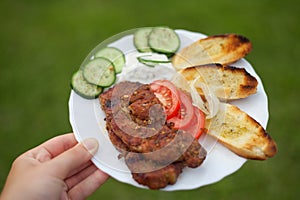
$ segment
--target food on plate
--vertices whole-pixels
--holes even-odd
[[[264,160],[275,155],[277,150],[276,144],[274,141],[261,125],[246,113],[235,106],[227,103],[223,103],[218,100],[216,104],[211,101],[210,104],[214,104],[212,108],[208,109],[209,113],[206,117],[205,127],[207,130],[207,134],[216,138],[230,150],[238,155],[248,159]],[[207,97],[216,95],[219,100],[229,100],[245,98],[256,92],[256,88],[258,83],[256,79],[248,73],[245,69],[228,66],[223,66],[219,64],[209,64],[205,65],[195,66],[183,69],[179,71],[180,75],[185,79],[190,88],[195,87],[198,98],[202,99],[205,104],[210,100]],[[176,84],[184,85],[185,82],[176,80]],[[211,111],[214,110],[214,114],[209,117]],[[208,90],[201,90],[207,87],[210,89]],[[190,90],[191,93],[196,91]]]
[[[79,70],[73,74],[71,82],[71,86],[74,91],[81,96],[88,99],[94,99],[98,97],[99,95],[103,90],[103,88],[96,85],[91,84],[87,82],[84,78],[81,70]]]
[[[179,74],[172,80],[176,85],[185,89],[190,92],[193,98],[193,103],[200,107],[206,114],[205,127],[207,131],[206,133],[216,138],[230,150],[242,157],[250,159],[264,160],[275,155],[277,151],[276,143],[259,123],[246,113],[235,106],[221,101],[226,100],[230,100],[234,99],[245,98],[256,92],[256,88],[258,83],[256,79],[248,73],[245,69],[228,66],[223,66],[219,64],[208,64],[205,65],[189,67],[179,71]]]
[[[100,57],[105,58],[111,61],[113,64],[116,73],[120,73],[125,64],[125,56],[122,51],[117,48],[113,47],[108,47],[101,49],[95,53],[95,58]]]
[[[149,33],[148,43],[151,49],[156,52],[163,53],[167,55],[171,56],[179,49],[180,45],[180,40],[177,34],[173,29],[166,27],[156,27]]]
[[[250,52],[252,48],[252,44],[248,39],[243,36],[235,34],[224,34],[222,35],[217,35],[209,36],[205,38],[201,39],[182,49],[173,56],[172,61],[173,64],[176,69],[181,69],[186,67],[211,63],[219,63],[225,65],[232,63],[246,56]]]
[[[177,106],[177,102],[170,102],[171,98],[166,98],[161,94],[177,95],[178,90],[170,91],[171,83],[164,81],[152,84],[143,84],[136,82],[130,82],[126,81],[117,84],[100,95],[100,103],[106,116],[106,127],[111,141],[120,152],[120,156],[124,158],[126,164],[131,171],[133,179],[140,184],[147,186],[152,189],[159,189],[175,183],[183,168],[188,167],[195,168],[201,165],[206,156],[206,151],[189,131],[174,127],[174,123],[169,121],[168,115],[176,115],[172,113],[180,110]],[[163,92],[161,90],[169,90]],[[178,101],[183,101],[179,98]]]
[[[85,80],[91,84],[93,84],[102,87],[108,87],[112,85],[115,82],[116,78],[116,74],[114,66],[112,62],[105,58],[99,57],[89,61],[82,69]]]
[[[208,134],[218,139],[222,144],[235,153],[245,158],[250,159],[264,160],[275,155],[277,151],[277,147],[275,141],[271,137],[260,124],[246,113],[239,109],[237,106],[226,103],[220,103],[220,108],[218,113],[215,117],[211,119],[206,121],[206,126],[208,130]]]
[[[153,59],[153,57],[157,57],[156,54],[152,54],[150,55],[145,55],[137,57],[137,60],[141,63],[145,65],[150,67],[154,67],[159,64],[166,63],[170,63],[171,61],[167,59],[162,59],[164,58],[160,59],[156,58]]]
[[[143,28],[139,28],[136,32],[135,30],[133,41],[135,46],[139,52],[152,52],[152,51],[148,44],[148,39],[149,35],[152,30],[152,28],[150,27],[145,27]]]
[[[178,89],[172,82],[165,80],[156,80],[150,85],[151,89],[162,104],[166,115],[166,119],[173,124],[173,128],[184,130],[192,134],[194,138],[199,139],[201,135],[204,131],[205,121],[205,116],[202,110],[197,107],[193,105],[192,99],[186,91]]]
[[[252,46],[249,40],[241,35],[231,34],[210,36],[199,40],[185,47],[178,52],[181,42],[177,34],[181,32],[167,27],[139,28],[133,35],[134,51],[126,54],[114,47],[105,47],[97,51],[93,50],[79,70],[72,75],[71,85],[73,90],[82,97],[89,99],[99,97],[100,104],[105,117],[107,131],[110,141],[119,152],[119,157],[131,172],[133,179],[138,183],[153,189],[160,189],[176,183],[180,175],[185,167],[197,168],[206,160],[207,152],[201,145],[206,145],[200,137],[209,135],[216,139],[226,147],[237,155],[249,159],[264,160],[275,155],[277,151],[276,143],[259,123],[245,112],[233,105],[221,102],[245,98],[257,92],[258,80],[243,68],[234,67],[228,65],[247,55],[251,50]]]
[[[103,91],[105,87],[108,87],[115,83],[116,79],[116,74],[121,72],[123,67],[125,64],[125,56],[122,51],[117,48],[113,47],[106,47],[101,49],[92,56],[80,69],[73,74],[71,81],[71,86],[74,91],[79,95],[84,98],[91,99],[97,98]]]
[[[166,182],[167,183],[171,185],[175,184],[179,175],[182,173],[182,169],[184,168],[183,164],[180,162],[175,162],[159,170],[152,171],[147,173],[133,173],[132,175],[134,179],[135,180],[140,184],[149,186],[149,188],[154,189],[163,188],[166,186]]]
[[[173,55],[179,49],[180,45],[180,40],[176,32],[172,29],[168,27],[148,27],[144,28],[141,28],[136,31],[133,38],[134,44],[138,51],[143,52],[155,52],[164,54],[168,56],[169,57]]]
[[[180,108],[180,99],[179,92],[175,85],[169,81],[157,80],[159,81],[154,81],[150,86],[150,87],[154,94],[158,99],[160,101],[164,108],[167,119],[173,118],[173,117],[177,115],[178,111]]]
[[[258,83],[255,77],[250,74],[243,68],[239,68],[231,66],[224,66],[220,64],[208,64],[204,65],[200,65],[196,66],[188,67],[179,71],[180,75],[181,73],[187,81],[193,81],[197,79],[197,81],[205,84],[214,92],[217,97],[223,100],[232,100],[236,99],[245,98],[255,93],[256,93]],[[197,89],[200,94],[203,94],[203,90],[202,92],[201,89]]]

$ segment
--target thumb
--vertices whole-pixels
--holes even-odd
[[[51,169],[53,169],[54,174],[60,178],[63,179],[67,178],[70,173],[89,161],[92,157],[98,150],[99,145],[96,139],[92,138],[88,138],[90,139],[86,139],[72,148],[64,152],[53,159],[47,163],[51,166],[47,166]]]

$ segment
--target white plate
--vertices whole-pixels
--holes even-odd
[[[101,109],[98,99],[92,100],[85,99],[79,96],[73,91],[71,91],[69,102],[69,114],[70,122],[77,140],[80,142],[86,138],[92,137],[98,139],[100,146],[100,151],[91,159],[97,167],[119,181],[133,185],[137,187],[146,188],[133,180],[130,172],[122,159],[118,159],[119,152],[115,149],[109,139],[105,128],[104,113]],[[202,165],[195,169],[185,168],[174,185],[170,185],[163,189],[167,191],[182,190],[187,190],[196,188],[216,182],[236,171],[246,162],[246,159],[240,157],[233,153],[211,138],[207,136],[203,145],[208,152],[206,159]],[[243,67],[258,80],[257,93],[245,99],[231,102],[236,105],[255,119],[266,129],[268,118],[268,103],[267,96],[264,90],[261,80],[252,67],[244,58],[237,62],[232,64],[232,66]],[[132,32],[128,32],[128,35],[124,33],[111,39],[106,41],[106,45],[115,46],[127,53],[135,50],[132,39]],[[183,30],[176,30],[180,37],[181,41],[181,48],[201,38],[206,36],[202,34]],[[89,54],[83,63],[90,59],[93,53],[105,43],[101,43]]]

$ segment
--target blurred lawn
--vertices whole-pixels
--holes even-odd
[[[297,0],[263,0],[241,1],[236,0],[220,1],[216,0],[206,1],[193,0],[189,1],[159,1],[153,0],[146,3],[136,0],[125,1],[83,0],[76,1],[64,0],[41,1],[37,0],[17,1],[0,0],[0,7],[0,119],[0,189],[2,188],[11,164],[15,157],[26,150],[56,135],[71,131],[68,119],[68,101],[70,90],[69,81],[72,74],[79,66],[90,50],[103,40],[117,33],[137,27],[161,25],[201,32],[209,35],[232,32],[245,35],[252,41],[254,49],[247,58],[252,64],[262,79],[269,98],[270,119],[267,130],[278,143],[279,153],[273,158],[265,162],[249,161],[236,173],[215,184],[190,191],[166,192],[143,190],[116,181],[112,179],[95,193],[90,199],[183,199],[297,199],[300,163],[300,111],[299,100],[300,72],[298,55],[300,51],[299,4]]]

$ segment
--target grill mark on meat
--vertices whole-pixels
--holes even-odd
[[[111,141],[124,159],[126,164],[132,173],[134,179],[139,183],[147,186],[152,189],[157,189],[162,188],[170,184],[174,184],[182,170],[186,166],[194,168],[199,166],[205,158],[206,152],[197,141],[189,134],[184,131],[174,129],[171,124],[166,123],[165,113],[163,112],[162,105],[151,90],[149,84],[144,84],[129,82],[122,82],[100,95],[100,103],[106,115],[106,127]]]

